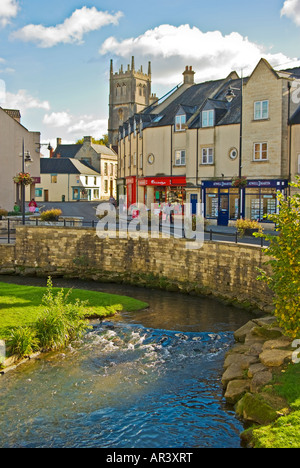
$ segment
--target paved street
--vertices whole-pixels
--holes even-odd
[[[88,202],[46,202],[38,203],[38,206],[44,211],[51,209],[51,208],[60,209],[62,210],[62,216],[75,216],[82,217],[85,221],[89,221],[96,220],[96,209],[100,202],[92,202],[86,201]]]

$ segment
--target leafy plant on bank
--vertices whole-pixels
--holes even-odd
[[[7,345],[9,348],[11,354],[15,354],[20,357],[24,357],[30,355],[39,349],[39,343],[35,333],[34,329],[30,327],[17,327],[12,329],[9,335],[7,341]]]
[[[269,220],[276,224],[276,229],[280,235],[263,235],[270,243],[268,248],[264,250],[265,255],[270,258],[267,262],[271,267],[272,272],[271,276],[261,269],[259,279],[265,281],[274,293],[275,316],[277,317],[279,326],[283,328],[288,336],[292,338],[296,338],[300,337],[300,179],[298,176],[296,182],[289,184],[298,190],[294,195],[289,197],[285,200],[283,194],[278,192],[277,196],[280,204],[280,209],[279,213],[275,213],[268,216]]]
[[[57,294],[53,294],[53,288],[50,276],[47,282],[47,291],[43,298],[44,311],[35,324],[36,335],[38,339],[41,348],[45,350],[50,350],[63,348],[76,339],[80,339],[89,327],[87,322],[84,318],[87,307],[87,301],[81,301],[77,299],[74,303],[68,301],[71,289],[66,294],[62,288]]]
[[[7,340],[7,344],[10,354],[15,354],[21,357],[25,357],[37,351],[44,351],[57,350],[66,347],[69,343],[82,337],[86,331],[90,328],[88,322],[84,317],[87,313],[87,301],[81,301],[77,299],[74,303],[68,301],[71,290],[65,293],[63,289],[54,294],[51,278],[49,277],[47,283],[47,290],[42,301],[43,306],[43,311],[33,326],[16,327],[11,330]]]

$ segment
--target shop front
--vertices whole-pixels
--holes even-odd
[[[149,209],[153,203],[154,205],[154,209],[159,209],[166,204],[170,204],[175,215],[182,215],[184,211],[184,205],[186,202],[186,177],[147,177],[138,180],[138,185],[141,192],[141,198],[140,202],[145,204]]]
[[[135,176],[126,178],[126,186],[127,204],[127,208],[136,203],[137,203],[137,180]]]
[[[266,222],[265,217],[277,211],[277,199],[276,194],[278,190],[284,192],[288,186],[288,182],[284,180],[248,180],[246,186],[241,188],[233,187],[231,181],[202,181],[202,198],[204,205],[204,211],[206,219],[216,220],[218,225],[222,225],[226,226],[232,221],[239,219],[239,208],[241,205],[241,213],[243,218]]]

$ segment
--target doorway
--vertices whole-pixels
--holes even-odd
[[[227,190],[227,193],[220,193],[219,202],[218,222],[218,225],[223,226],[228,226],[229,220],[229,194]]]

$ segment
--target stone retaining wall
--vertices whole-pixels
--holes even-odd
[[[93,228],[41,227],[19,226],[17,230],[15,246],[0,245],[0,274],[6,273],[8,269],[13,269],[16,274],[47,276],[45,275],[76,277],[101,281],[119,281],[162,287],[169,290],[179,290],[213,295],[230,301],[236,301],[269,312],[272,308],[272,295],[266,284],[257,280],[257,267],[263,267],[264,257],[261,247],[221,242],[205,242],[201,249],[194,250],[188,249],[185,239],[165,238],[150,238],[140,237],[137,232],[135,237],[100,239]]]

